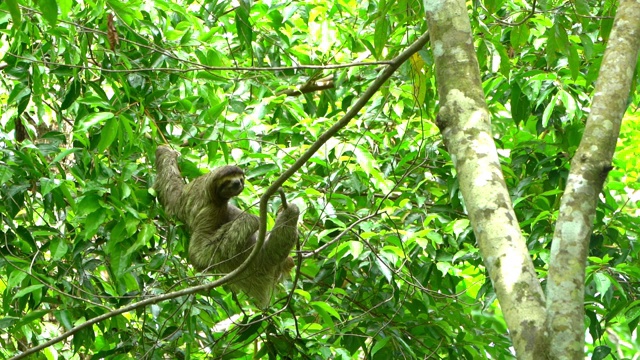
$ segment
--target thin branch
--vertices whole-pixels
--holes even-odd
[[[322,65],[305,65],[291,66],[269,67],[236,67],[238,66],[224,67],[211,66],[200,64],[194,64],[193,68],[179,69],[162,67],[154,68],[118,69],[110,69],[102,67],[91,67],[79,65],[67,64],[41,60],[35,60],[32,58],[19,55],[9,52],[5,54],[32,63],[42,64],[51,67],[56,66],[75,69],[100,71],[106,73],[134,73],[146,71],[151,72],[185,73],[197,71],[225,71],[248,72],[278,71],[315,70],[329,70],[346,68],[364,66],[374,66],[386,65],[393,66],[392,62],[386,61],[357,62],[344,64]]]
[[[487,9],[482,2],[478,2],[480,7],[488,13],[498,24],[512,27],[516,27],[522,25],[532,17],[535,15],[536,6],[537,0],[533,0],[532,7],[530,13],[524,17],[521,21],[514,23],[508,22],[501,19],[496,16]]]
[[[309,81],[301,86],[293,89],[289,89],[281,92],[281,94],[284,94],[288,96],[297,96],[312,92],[334,88],[335,84],[332,76],[329,76],[324,78],[313,81]]]

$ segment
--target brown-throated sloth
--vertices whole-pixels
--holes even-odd
[[[257,231],[259,227],[259,218],[241,210],[229,203],[229,199],[240,194],[244,188],[244,173],[238,166],[223,166],[186,184],[182,179],[177,162],[178,153],[166,146],[159,146],[156,151],[156,161],[157,179],[153,186],[163,207],[168,215],[174,216],[185,223],[191,235],[189,246],[190,263],[199,271],[206,270],[224,274],[229,273],[243,263],[252,250],[257,238]],[[271,291],[283,274],[288,273],[293,266],[293,259],[288,256],[298,239],[297,224],[299,213],[297,206],[283,204],[283,209],[277,216],[274,227],[268,235],[258,256],[240,277],[232,283],[232,288],[241,290],[254,299],[261,308],[266,307],[269,302]]]

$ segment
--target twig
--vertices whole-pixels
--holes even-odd
[[[51,67],[57,66],[75,69],[86,70],[98,70],[105,73],[126,73],[149,72],[184,73],[199,71],[225,71],[248,72],[260,72],[269,71],[274,72],[304,70],[328,70],[364,66],[377,66],[384,65],[393,66],[393,62],[383,61],[357,62],[342,64],[318,65],[304,65],[290,66],[268,67],[248,67],[226,66],[211,66],[200,64],[196,64],[191,68],[181,69],[161,67],[153,68],[117,69],[111,69],[103,67],[90,67],[82,65],[67,64],[50,61],[39,60],[9,52],[5,53],[18,59]]]
[[[519,26],[523,24],[535,15],[536,6],[537,0],[534,0],[531,6],[532,6],[530,13],[525,16],[521,21],[514,23],[508,22],[501,19],[496,16],[487,9],[482,3],[483,2],[479,2],[480,7],[481,7],[498,23],[502,25],[513,27],[515,27]]]

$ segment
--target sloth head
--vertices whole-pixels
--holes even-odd
[[[228,201],[232,197],[236,196],[242,192],[244,188],[244,172],[238,166],[224,166],[217,169],[211,175],[216,179],[211,184],[212,193],[217,200],[224,202]]]

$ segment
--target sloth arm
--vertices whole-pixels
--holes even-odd
[[[298,239],[297,225],[299,214],[299,208],[295,205],[291,204],[279,213],[276,219],[275,224],[263,246],[263,251],[259,253],[261,256],[258,260],[263,266],[270,267],[278,266],[288,258],[290,252],[295,245]]]

